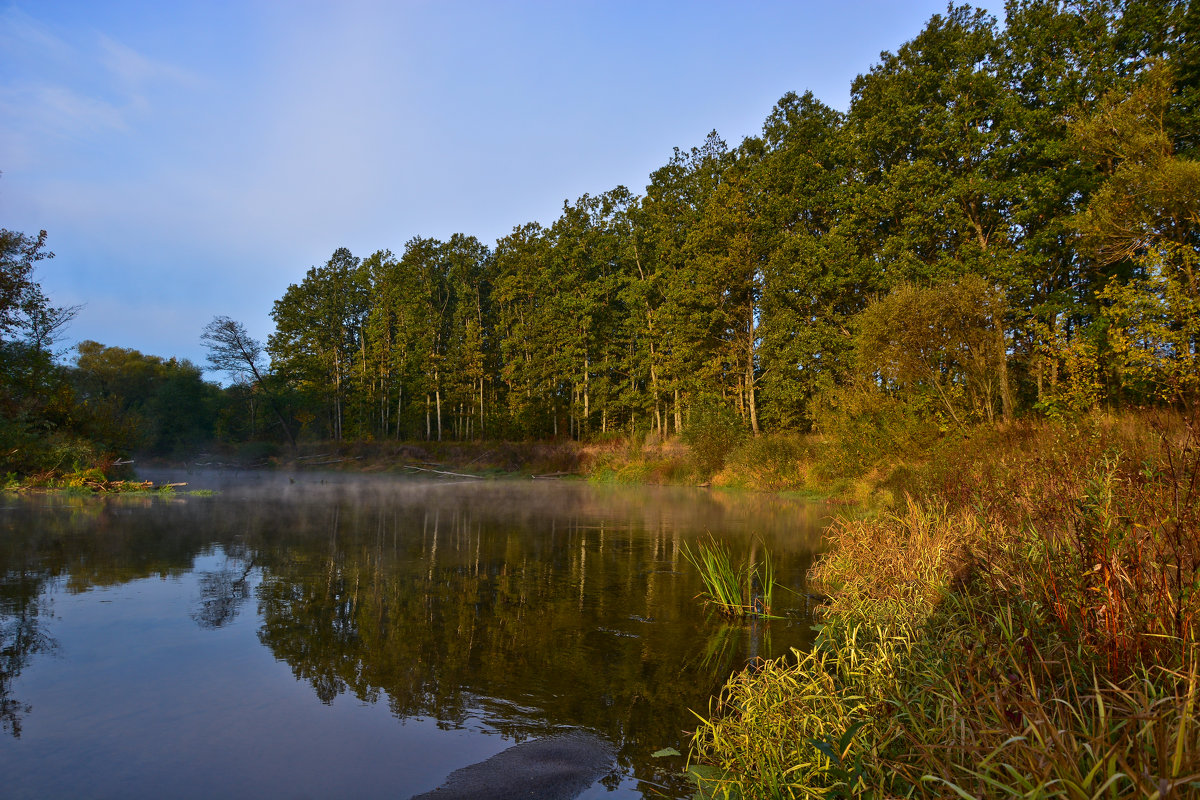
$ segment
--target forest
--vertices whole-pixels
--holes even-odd
[[[70,364],[55,362],[52,344],[73,313],[52,307],[33,279],[33,265],[47,255],[45,238],[4,231],[0,323],[3,346],[3,470],[21,472],[48,467],[71,452],[183,454],[214,442],[596,439],[635,434],[684,435],[694,419],[732,419],[744,434],[839,430],[850,420],[916,420],[944,432],[1031,415],[1057,417],[1099,407],[1194,406],[1200,375],[1197,255],[1200,208],[1197,12],[1194,4],[1164,0],[1009,1],[1003,25],[983,11],[954,5],[853,81],[849,109],[840,113],[808,93],[784,95],[767,116],[760,133],[731,146],[714,131],[655,170],[640,195],[622,186],[564,203],[558,220],[520,224],[491,247],[466,233],[441,241],[416,235],[401,248],[357,256],[342,247],[287,288],[270,311],[276,329],[264,344],[250,338],[241,322],[218,315],[202,333],[213,368],[229,376],[225,389],[205,382],[197,365],[85,341]]]
[[[85,340],[64,363],[57,348],[76,309],[51,305],[34,272],[49,256],[47,236],[0,230],[0,471],[11,488],[24,477],[112,467],[135,453],[181,459],[206,449],[265,455],[380,447],[386,457],[460,444],[475,456],[542,443],[607,451],[631,462],[683,443],[694,483],[813,491],[830,517],[808,584],[820,609],[813,647],[736,673],[697,721],[686,766],[707,797],[1194,797],[1200,788],[1200,727],[1195,724],[1200,651],[1200,6],[1189,0],[1007,0],[1003,22],[968,6],[952,6],[854,80],[844,113],[807,94],[786,93],[768,113],[759,134],[730,145],[715,130],[653,172],[640,195],[622,186],[565,202],[556,221],[520,223],[492,246],[466,234],[412,238],[399,249],[357,255],[342,247],[287,288],[270,311],[276,330],[262,343],[220,310],[198,334],[220,386],[194,364]],[[617,475],[643,481],[667,474],[642,467]],[[729,458],[740,476],[718,481]]]

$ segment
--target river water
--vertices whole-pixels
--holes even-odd
[[[825,508],[768,495],[543,481],[434,482],[325,473],[150,475],[220,489],[215,496],[91,497],[43,494],[0,497],[0,797],[376,797],[403,798],[438,787],[454,771],[524,742],[579,728],[612,742],[617,755],[608,771],[582,798],[688,797],[682,757],[651,757],[660,748],[687,750],[688,733],[728,676],[751,661],[806,647],[812,635],[804,576],[820,543]],[[757,542],[773,554],[777,576],[776,620],[751,625],[726,623],[695,599],[702,585],[681,549],[710,534],[743,555]]]

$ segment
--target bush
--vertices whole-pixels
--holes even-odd
[[[936,421],[924,420],[912,413],[898,400],[869,387],[847,386],[826,394],[817,406],[816,415],[817,430],[827,439],[817,464],[819,476],[826,479],[856,477],[864,474],[883,461],[913,452],[926,452],[942,433]]]
[[[902,476],[906,483],[925,486],[929,496],[909,499],[902,513],[837,524],[830,529],[830,549],[813,570],[812,579],[832,595],[814,649],[735,676],[694,737],[692,757],[704,765],[695,772],[708,791],[743,797],[891,796],[940,797],[1184,797],[1200,790],[1200,727],[1194,721],[1200,670],[1200,449],[1198,421],[1158,414],[1119,418],[1092,416],[1074,423],[1041,423],[980,433],[942,446],[940,456]]]
[[[0,417],[0,473],[11,473],[24,476],[46,473],[74,472],[87,469],[97,465],[106,466],[113,458],[99,450],[93,443],[81,438],[58,432],[43,433],[23,422]]]
[[[711,476],[722,469],[729,454],[745,436],[744,428],[736,413],[719,398],[713,395],[701,395],[693,405],[683,435],[684,441],[689,445],[698,470],[706,476]]]
[[[748,488],[775,492],[806,486],[809,482],[809,464],[813,459],[811,443],[803,438],[781,434],[770,434],[756,437],[747,437],[727,458],[727,463]]]

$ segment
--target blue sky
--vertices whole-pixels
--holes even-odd
[[[852,79],[914,35],[946,4],[935,0],[812,2],[473,2],[409,0],[403,2],[31,1],[0,4],[0,227],[28,232],[46,228],[56,259],[42,264],[38,278],[55,305],[84,305],[61,344],[87,339],[203,363],[200,330],[216,313],[234,316],[265,341],[272,302],[341,245],[363,257],[385,247],[399,254],[409,237],[472,234],[489,244],[526,221],[552,222],[565,200],[623,185],[640,194],[650,172],[715,129],[731,144],[757,132],[775,102],[787,91],[808,91],[844,111]]]

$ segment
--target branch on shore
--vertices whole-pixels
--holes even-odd
[[[461,473],[452,472],[443,470],[430,469],[413,465],[406,465],[405,469],[408,469],[448,476],[467,478],[481,480],[485,479],[483,476]]]

